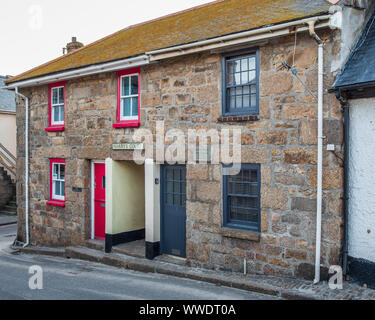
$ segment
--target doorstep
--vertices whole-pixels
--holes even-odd
[[[314,286],[311,281],[302,280],[294,278],[250,274],[244,275],[239,273],[219,271],[189,267],[190,266],[175,263],[166,261],[155,259],[151,261],[143,258],[139,258],[115,252],[105,254],[104,250],[100,250],[79,246],[65,248],[65,257],[91,261],[117,267],[141,272],[162,274],[195,280],[207,282],[215,284],[279,297],[284,299],[295,300],[375,300],[375,290],[368,289],[351,282],[344,282],[344,290],[333,290],[329,289],[327,282],[322,282]],[[37,247],[26,248],[16,247],[21,251],[27,253],[37,253]],[[44,254],[48,254],[48,251],[44,249]]]
[[[120,244],[112,247],[112,252],[115,253],[122,254],[133,257],[145,259],[145,240],[137,240],[131,242]],[[153,261],[157,261],[175,264],[180,265],[186,265],[186,259],[182,259],[167,255],[162,255],[155,257]],[[88,248],[97,250],[104,251],[105,247],[105,243],[104,240],[94,239],[90,239],[86,241],[86,245]]]

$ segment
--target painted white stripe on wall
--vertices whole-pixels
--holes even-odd
[[[113,234],[112,230],[113,226],[113,217],[112,213],[113,205],[113,193],[112,189],[113,181],[113,161],[110,157],[105,160],[105,164],[106,186],[106,200],[105,229],[105,233],[108,234]]]
[[[349,255],[355,258],[360,258],[375,262],[375,99],[350,100],[350,137],[349,190],[350,194],[349,207]]]
[[[155,164],[152,159],[145,159],[145,207],[146,241],[152,243],[160,241],[160,165]],[[159,179],[159,183],[157,186],[155,183],[155,179]]]

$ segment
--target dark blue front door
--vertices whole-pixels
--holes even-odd
[[[186,166],[165,166],[162,166],[161,175],[161,249],[162,253],[186,258]]]

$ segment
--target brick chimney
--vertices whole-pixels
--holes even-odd
[[[78,49],[84,46],[83,43],[79,42],[78,42],[76,37],[72,37],[72,42],[71,42],[66,45],[66,49],[67,53],[69,53]],[[64,49],[64,53],[65,55],[65,51]]]

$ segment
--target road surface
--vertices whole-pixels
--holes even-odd
[[[142,273],[103,265],[86,261],[45,256],[14,253],[9,247],[15,238],[16,232],[16,225],[0,226],[0,300],[42,300],[46,299],[61,300],[87,300],[91,299],[102,300],[144,300],[202,300],[261,300],[273,298],[269,296],[192,280],[163,275]],[[43,289],[37,289],[31,290],[29,286],[29,279],[34,275],[29,273],[30,266],[40,266],[43,271],[42,281]]]

